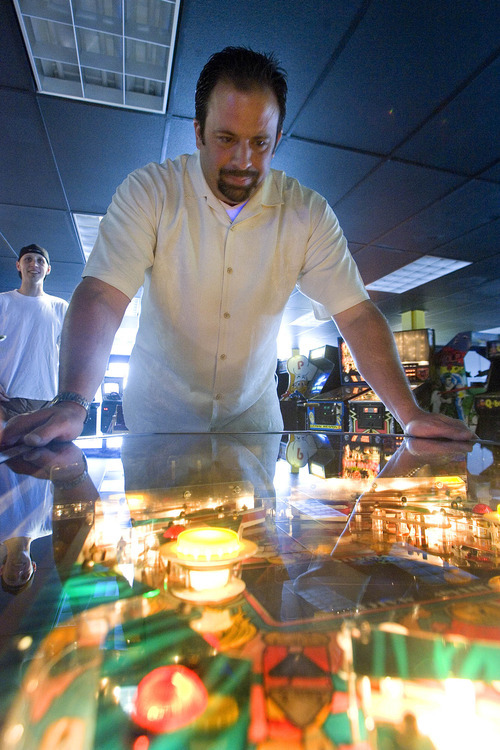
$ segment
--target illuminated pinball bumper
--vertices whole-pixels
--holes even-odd
[[[241,539],[234,530],[217,527],[188,528],[180,533],[177,540],[163,546],[160,554],[171,563],[168,575],[168,586],[171,593],[179,598],[189,602],[209,604],[226,601],[240,595],[245,588],[245,584],[241,577],[241,562],[255,554],[257,547],[255,543]]]

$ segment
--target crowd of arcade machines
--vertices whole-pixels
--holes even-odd
[[[387,434],[402,433],[401,427],[359,373],[346,343],[340,337],[336,346],[327,344],[310,351],[308,357],[298,355],[278,364],[278,391],[285,431],[306,431]],[[464,418],[459,405],[466,389],[458,372],[464,371],[463,359],[468,345],[462,346],[463,352],[448,345],[436,356],[433,328],[394,332],[396,343],[404,369],[419,405],[427,411],[439,410],[459,418]],[[128,363],[128,357],[111,355],[107,371],[100,389],[100,400],[93,401],[82,435],[108,434],[126,431],[122,408],[124,374],[116,375],[114,370],[121,371]],[[484,353],[490,363],[485,386],[472,399],[475,423],[471,425],[482,439],[500,440],[500,341],[487,341]],[[436,394],[441,403],[436,410]]]
[[[324,432],[334,432],[391,434],[403,432],[400,426],[359,373],[346,343],[339,337],[338,346],[326,345],[311,351],[306,359],[309,379],[295,377],[293,357],[287,364],[290,382],[287,390],[281,394],[280,404],[286,430],[316,430]],[[434,351],[434,331],[430,329],[395,332],[396,343],[403,366],[418,403],[426,410],[430,410],[432,390],[431,370]]]

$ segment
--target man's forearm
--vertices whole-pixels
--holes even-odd
[[[361,375],[403,427],[414,418],[420,410],[415,400],[402,366],[393,335],[384,317],[370,301],[359,305],[352,312],[342,313],[335,317],[335,321],[352,354]]]
[[[129,301],[127,297],[117,290],[91,277],[86,277],[76,289],[66,316],[61,341],[59,379],[59,391],[69,391],[79,393],[88,400],[92,400],[103,378],[114,338]]]

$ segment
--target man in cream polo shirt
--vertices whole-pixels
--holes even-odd
[[[135,170],[118,189],[102,223],[82,281],[73,296],[63,333],[59,389],[54,405],[33,415],[19,417],[7,427],[2,440],[37,445],[52,439],[71,439],[79,435],[88,405],[102,379],[114,336],[130,300],[144,284],[141,316],[123,403],[126,424],[132,432],[207,431],[281,431],[282,424],[275,384],[276,340],[284,307],[295,286],[324,307],[334,319],[355,358],[360,371],[410,435],[470,439],[474,436],[462,422],[423,412],[416,403],[399,360],[393,337],[386,321],[368,297],[334,212],[323,197],[270,166],[281,135],[286,107],[287,79],[273,57],[242,48],[227,48],[211,57],[199,77],[195,96],[197,153]]]

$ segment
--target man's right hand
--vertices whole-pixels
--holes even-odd
[[[44,408],[38,411],[16,416],[9,420],[0,432],[0,446],[10,446],[20,443],[35,447],[44,446],[54,440],[65,442],[72,441],[81,434],[86,416],[85,408],[74,402],[62,402],[56,405]]]

